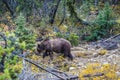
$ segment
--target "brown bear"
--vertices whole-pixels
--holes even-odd
[[[46,39],[41,41],[37,41],[37,49],[36,47],[37,53],[35,54],[39,55],[41,52],[45,51],[43,54],[43,58],[47,57],[45,56],[50,56],[51,60],[53,58],[53,54],[52,56],[53,52],[60,53],[61,53],[65,56],[63,57],[67,57],[72,60],[73,60],[73,57],[71,53],[71,44],[68,40],[61,38],[57,38],[55,39]]]

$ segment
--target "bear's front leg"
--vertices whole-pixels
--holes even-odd
[[[53,60],[53,52],[49,52],[50,59]]]
[[[43,59],[47,56],[49,55],[47,51],[46,50],[43,54]]]

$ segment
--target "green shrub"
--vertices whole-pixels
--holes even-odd
[[[79,36],[78,36],[74,33],[70,33],[70,34],[67,38],[71,43],[73,46],[77,46],[79,43]]]
[[[2,48],[4,47],[0,46],[0,60],[1,62],[2,55],[5,54],[6,54],[6,58],[4,60],[4,71],[5,72],[1,73],[0,78],[0,80],[16,80],[18,76],[19,72],[20,73],[22,66],[23,65],[19,62],[22,62],[18,60],[20,59],[16,56],[12,54],[13,51],[19,54],[21,53],[21,49],[25,49],[24,48],[20,46],[23,45],[23,44],[19,42],[19,39],[15,36],[14,32],[6,32],[5,35],[6,33],[7,44],[7,48]]]
[[[26,44],[26,48],[28,49],[32,49],[34,47],[35,43],[35,35],[32,30],[28,29],[25,25],[26,25],[26,21],[24,16],[22,15],[24,14],[20,14],[15,21],[16,25],[16,29],[15,32],[21,43],[22,42],[24,41]]]
[[[65,34],[61,33],[62,32],[57,32],[56,35],[58,38],[65,38]]]
[[[63,33],[59,32],[55,35],[60,38],[64,38],[70,41],[72,45],[73,46],[77,46],[79,43],[79,35],[78,37],[75,33],[71,33],[67,34],[69,33]]]
[[[113,12],[108,3],[106,3],[104,8],[102,8],[104,9],[100,11],[96,19],[92,25],[90,36],[86,37],[86,40],[90,41],[93,40],[100,40],[98,39],[103,38],[109,36],[110,36],[110,32],[113,27],[113,24],[116,22],[112,19],[116,17],[113,16]]]

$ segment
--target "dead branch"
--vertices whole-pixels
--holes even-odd
[[[103,41],[108,41],[118,36],[120,36],[120,32],[119,34],[113,36]]]
[[[78,76],[71,76],[71,75],[68,75],[62,72],[60,72],[54,69],[54,70],[50,68],[44,68],[33,61],[24,57],[22,55],[18,54],[16,52],[13,52],[14,55],[17,55],[19,57],[32,64],[35,65],[37,67],[49,73],[50,73],[58,78],[58,80],[75,80],[75,79],[78,79]],[[60,76],[60,75],[58,75],[58,72],[66,75],[65,76]],[[67,76],[66,76],[67,75]]]

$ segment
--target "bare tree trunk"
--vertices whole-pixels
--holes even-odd
[[[118,2],[118,0],[112,0],[112,5],[116,5]]]
[[[63,17],[59,25],[57,26],[59,26],[64,22],[66,13],[66,6],[65,8],[66,1],[64,1],[63,8],[64,6],[63,11]]]
[[[16,7],[17,7],[17,3],[16,0],[2,0],[3,2],[6,6],[10,12],[12,16],[14,15]]]
[[[49,21],[51,25],[55,22],[54,21],[56,14],[57,10],[61,0],[58,0],[56,5],[54,6],[53,7],[50,14],[49,13],[50,19]]]
[[[99,6],[98,5],[99,0],[95,0],[95,6]]]

